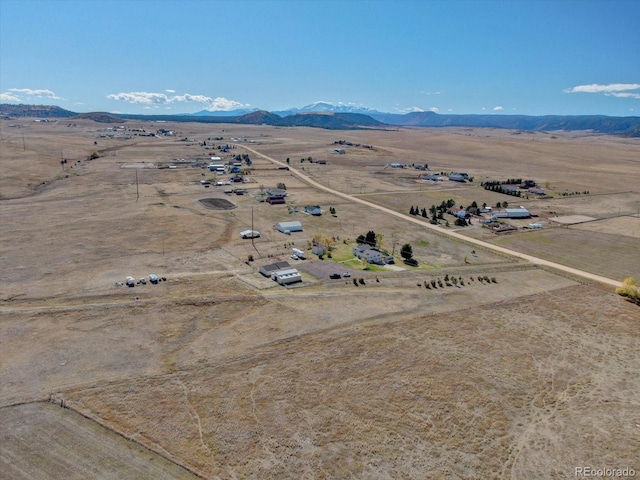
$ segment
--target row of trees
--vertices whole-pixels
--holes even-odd
[[[519,185],[528,184],[535,187],[535,182],[531,181],[532,180],[527,180],[523,182],[523,179],[519,178],[517,179],[508,179],[504,181],[491,181],[481,182],[481,186],[487,187],[488,186],[511,185]]]
[[[522,194],[520,190],[515,190],[502,187],[504,186],[498,185],[486,185],[485,183],[484,189],[487,190],[498,193],[520,197],[522,196]]]
[[[430,282],[425,280],[421,285],[419,282],[418,286],[423,286],[428,289],[434,289],[447,287],[460,286],[464,286],[466,285],[465,281],[462,276],[454,277],[456,276],[450,276],[446,274],[443,280],[439,278],[437,279],[432,279]],[[486,276],[478,276],[477,279],[479,283],[483,284],[498,283],[495,277],[490,277]],[[470,284],[475,282],[475,277],[470,277],[467,283]]]

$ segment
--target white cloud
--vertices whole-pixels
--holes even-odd
[[[21,100],[20,98],[14,95],[7,92],[3,92],[5,93],[0,93],[0,101],[7,102],[20,102]]]
[[[250,107],[250,105],[231,100],[221,97],[213,98],[203,95],[197,95],[187,94],[169,96],[164,93],[144,92],[122,92],[120,93],[107,95],[107,99],[123,101],[133,104],[142,105],[148,108],[151,106],[169,105],[175,103],[182,103],[193,102],[206,105],[206,110],[212,111],[219,110],[233,110],[233,109]],[[172,90],[165,90],[168,92],[175,92]]]
[[[248,108],[252,105],[242,103],[232,100],[227,99],[222,97],[216,97],[211,104],[206,110],[213,111],[228,111],[243,108]]]
[[[207,104],[212,102],[214,100],[209,97],[201,95],[195,95],[185,94],[171,97],[169,102],[194,102]]]
[[[57,96],[53,91],[46,89],[30,89],[26,88],[18,89],[14,88],[9,90],[10,92],[14,92],[19,94],[23,94],[27,96],[46,97],[58,100],[63,99]]]
[[[607,96],[612,96],[622,98],[631,98],[640,99],[640,92],[632,92],[635,90],[640,90],[640,84],[635,83],[633,84],[622,84],[619,83],[615,84],[609,84],[605,85],[599,84],[579,85],[562,91],[565,93],[590,93],[603,94]]]
[[[63,98],[56,95],[53,91],[46,89],[13,88],[12,88],[0,94],[0,100],[3,101],[19,102],[23,101],[27,101],[32,97],[42,98],[45,97],[52,100],[64,100]]]
[[[412,107],[403,108],[401,109],[397,109],[398,112],[403,113],[423,112],[426,110],[416,106],[412,106]]]
[[[434,106],[429,108],[429,111],[431,111],[435,113],[439,112],[439,108]]]
[[[497,106],[493,108],[493,111],[503,111],[504,109],[505,108],[501,106]]]
[[[175,93],[176,91],[177,90],[169,89],[164,90],[169,93]]]
[[[621,98],[629,98],[640,99],[640,93],[621,92],[618,92],[614,93],[607,94],[605,95],[612,96],[613,96]]]
[[[169,103],[169,97],[162,93],[138,92],[131,92],[127,93],[110,94],[106,96],[108,99],[124,101],[134,104],[148,105]]]

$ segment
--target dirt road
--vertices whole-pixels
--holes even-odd
[[[287,167],[291,173],[309,185],[349,201],[367,206],[416,224],[441,234],[446,235],[476,246],[529,261],[534,264],[545,266],[609,286],[618,287],[622,285],[621,281],[616,280],[550,261],[522,253],[463,235],[454,231],[447,230],[407,215],[331,188],[317,182],[304,173],[280,161],[261,153],[254,149],[244,145],[237,145],[279,166]]]

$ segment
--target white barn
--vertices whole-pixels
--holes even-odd
[[[279,285],[286,285],[302,281],[301,275],[297,269],[288,269],[284,270],[277,271],[272,274],[272,279],[276,281]]]
[[[294,232],[299,232],[303,231],[301,222],[297,221],[289,221],[287,222],[280,222],[275,225],[276,229],[281,232],[287,234]]]

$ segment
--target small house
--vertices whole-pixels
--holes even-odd
[[[286,269],[290,268],[290,264],[286,261],[282,261],[271,264],[264,265],[259,268],[259,272],[266,277],[271,277],[272,274],[277,271]]]
[[[286,202],[285,198],[283,197],[268,197],[265,201],[265,202],[273,205],[274,204],[285,204]]]
[[[276,188],[268,188],[265,193],[269,197],[271,197],[275,198],[282,197],[283,198],[287,196],[287,192],[284,190]]]
[[[305,206],[304,208],[304,212],[311,215],[315,216],[319,216],[322,215],[322,211],[320,206],[316,205],[312,205],[314,206]]]
[[[364,244],[353,248],[353,253],[357,258],[366,260],[369,263],[381,265],[385,263],[382,252],[368,245]]]
[[[449,178],[450,181],[454,181],[464,183],[466,182],[466,178],[465,174],[457,173],[451,173],[448,178]]]

